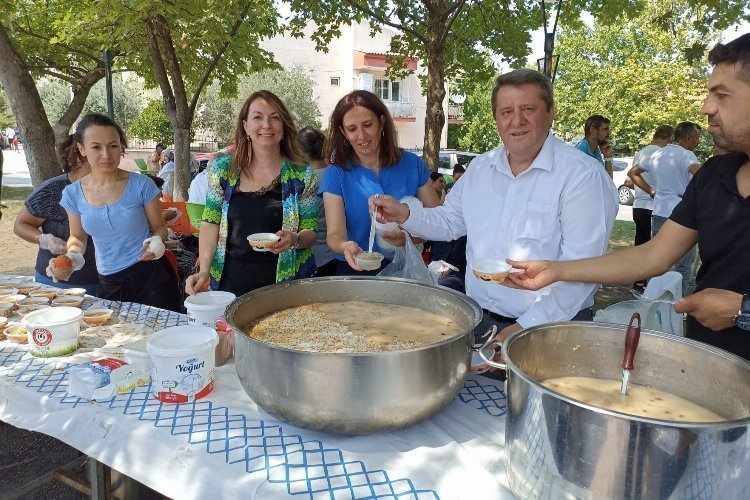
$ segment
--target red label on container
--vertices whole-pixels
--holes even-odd
[[[172,392],[160,391],[155,395],[156,399],[165,403],[187,403],[191,401],[189,395]],[[192,400],[196,400],[205,396],[211,392],[213,388],[214,382],[212,381],[198,392],[190,395],[192,396]]]
[[[52,341],[52,334],[50,331],[43,328],[35,328],[32,333],[32,337],[33,341],[36,345],[41,347],[50,344]]]

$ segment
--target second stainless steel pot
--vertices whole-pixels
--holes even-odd
[[[228,323],[236,330],[235,365],[244,389],[255,402],[267,411],[300,426],[348,434],[356,434],[402,427],[426,418],[443,408],[454,399],[468,372],[474,329],[481,319],[482,312],[477,303],[468,297],[448,289],[400,279],[386,278],[335,277],[302,280],[269,286],[241,296],[228,307],[226,316]],[[463,327],[463,331],[441,342],[410,350],[370,353],[320,353],[288,349],[257,340],[241,332],[253,321],[274,312],[303,304],[353,300],[405,305],[449,316]]]
[[[695,402],[725,417],[727,421],[706,423],[683,423],[643,418],[603,409],[568,398],[541,385],[544,379],[566,376],[620,379],[625,332],[624,327],[586,322],[570,322],[542,325],[518,332],[507,339],[503,345],[508,372],[507,389],[509,412],[506,423],[508,481],[519,498],[612,498],[715,499],[750,498],[750,362],[710,346],[672,335],[643,330],[630,383],[651,386]]]

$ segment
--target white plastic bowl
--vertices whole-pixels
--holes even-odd
[[[271,250],[269,249],[277,243],[281,239],[278,235],[274,233],[255,233],[248,236],[247,239],[252,249],[259,252],[267,252]]]
[[[22,319],[21,324],[28,330],[28,341],[31,355],[38,357],[49,357],[62,356],[72,353],[77,349],[80,330],[80,320],[84,313],[80,309],[72,307],[59,307],[55,308],[47,308],[31,312]]]
[[[480,259],[472,262],[471,267],[474,275],[481,281],[491,283],[501,283],[507,276],[512,268],[513,267],[504,260],[494,259]]]
[[[377,252],[373,252],[370,254],[367,252],[361,252],[355,256],[355,262],[359,268],[365,271],[372,271],[377,269],[380,267],[384,257],[383,255]]]

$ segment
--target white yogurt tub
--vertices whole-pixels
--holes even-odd
[[[184,302],[187,313],[189,323],[214,328],[216,319],[223,316],[227,307],[236,297],[233,293],[222,291],[205,291],[192,296],[188,296]]]
[[[28,333],[28,342],[31,355],[38,357],[47,357],[64,356],[77,350],[80,330],[80,320],[84,313],[80,309],[71,307],[59,307],[55,308],[46,308],[27,313],[20,322],[26,329]]]
[[[209,394],[213,390],[214,380],[215,348],[218,342],[218,337],[214,329],[203,326],[191,325],[166,328],[154,333],[147,341],[147,351],[151,360],[151,392],[156,399],[165,403],[185,403],[192,402]]]

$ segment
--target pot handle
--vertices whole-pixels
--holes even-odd
[[[492,348],[492,354],[489,358],[485,355],[484,351],[489,349],[489,345],[493,343],[498,333],[497,326],[493,325],[481,338],[488,338],[483,345],[479,347],[472,347],[471,352],[477,352],[484,363],[477,365],[472,365],[469,370],[476,373],[480,373],[485,372],[488,366],[503,370],[507,370],[507,365],[503,363],[498,363],[491,360],[491,359],[495,352]]]

